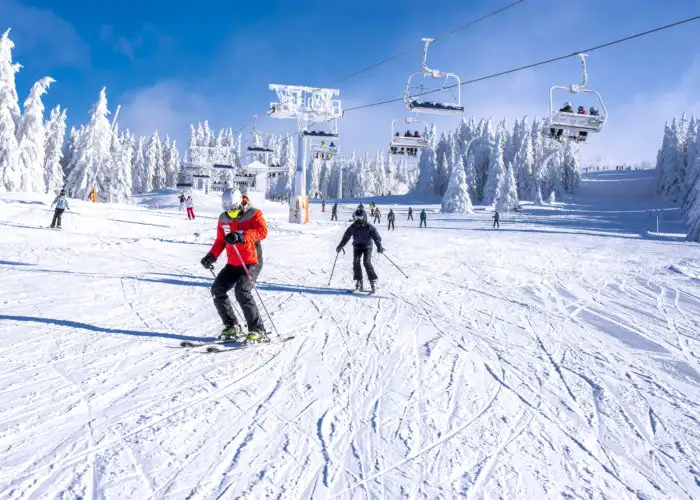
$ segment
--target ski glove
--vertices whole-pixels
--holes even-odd
[[[224,238],[227,244],[234,245],[240,243],[244,243],[244,238],[242,232],[236,231],[235,231],[228,233]]]
[[[377,250],[379,254],[383,254],[385,250],[384,248],[380,246]]]
[[[201,263],[203,267],[210,270],[214,268],[214,263],[216,262],[216,258],[213,254],[209,253],[205,256],[205,257],[201,259]]]
[[[342,246],[339,246],[336,248],[336,252],[339,253],[343,250],[343,247]]]

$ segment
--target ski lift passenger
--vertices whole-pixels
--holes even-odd
[[[584,107],[579,105],[577,113],[581,115],[586,115],[587,113]]]
[[[329,146],[331,148],[335,148],[335,146],[334,142],[331,142]]]
[[[407,130],[404,135],[404,137],[410,137],[412,136],[411,132]]]
[[[396,132],[395,135],[395,137],[400,137],[400,133],[398,132]]]
[[[415,138],[419,138],[421,137],[418,131],[416,131],[418,130],[414,131],[414,136]]]
[[[570,102],[569,101],[565,101],[559,111],[561,112],[572,113],[573,113],[573,109]]]
[[[589,114],[592,116],[599,116],[599,112],[597,108],[593,106],[591,106],[589,110]]]

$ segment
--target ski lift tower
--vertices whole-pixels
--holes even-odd
[[[343,114],[341,101],[332,99],[339,95],[340,90],[334,89],[287,85],[270,84],[269,88],[277,93],[279,102],[272,102],[267,112],[270,117],[282,119],[296,119],[298,126],[298,139],[297,162],[293,187],[293,196],[290,202],[290,222],[301,223],[308,223],[308,197],[306,191],[306,170],[310,136],[308,132],[309,127],[323,122],[336,122]]]

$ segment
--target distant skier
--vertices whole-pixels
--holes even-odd
[[[422,209],[420,213],[420,223],[419,227],[426,227],[427,229],[427,215],[425,211],[425,209]]]
[[[185,205],[187,210],[188,221],[189,220],[195,219],[195,216],[193,208],[193,199],[191,195],[188,195],[188,196],[185,201]]]
[[[185,201],[185,197],[183,193],[180,193],[179,198],[180,205],[179,206],[179,212],[182,212],[184,207]]]
[[[373,216],[374,216],[375,208],[376,206],[374,202],[371,202],[370,205],[370,215]]]
[[[235,297],[244,314],[248,329],[247,340],[254,341],[266,341],[267,335],[252,294],[253,284],[245,272],[244,263],[253,279],[257,279],[261,269],[261,258],[256,247],[267,235],[267,226],[261,211],[250,206],[245,210],[240,190],[225,189],[222,198],[222,206],[224,211],[219,217],[216,239],[208,254],[200,261],[206,269],[213,269],[214,264],[221,253],[226,250],[228,263],[219,273],[211,287],[211,292],[215,306],[224,324],[224,328],[219,336],[219,340],[242,340],[242,330],[236,317],[227,293],[234,287]]]
[[[413,217],[413,211],[412,207],[409,207],[408,212],[408,216],[407,220],[414,220]]]
[[[394,227],[395,221],[395,214],[391,208],[387,216],[388,224],[388,230],[395,230],[395,225]]]
[[[335,220],[336,221],[338,220],[337,215],[338,204],[337,202],[332,206],[332,210],[331,221]]]
[[[375,208],[374,211],[374,223],[380,223],[381,225],[381,213],[379,208]]]
[[[497,211],[495,211],[495,213],[493,217],[494,222],[493,223],[493,227],[491,228],[496,228],[496,227],[500,228],[499,219],[500,219],[499,212]]]
[[[61,217],[65,210],[70,210],[67,201],[65,194],[65,190],[62,189],[59,194],[51,205],[51,208],[56,207],[50,228],[56,228],[61,229]]]
[[[367,222],[366,218],[366,214],[363,210],[357,209],[353,216],[354,220],[352,224],[346,231],[340,243],[336,248],[336,252],[341,252],[344,247],[351,238],[353,239],[353,272],[355,283],[355,289],[358,291],[363,291],[363,277],[361,265],[361,258],[370,283],[372,292],[376,292],[376,287],[377,276],[371,261],[372,247],[373,249],[372,240],[376,244],[378,253],[383,253],[384,249],[381,244],[381,239],[375,227]]]
[[[325,212],[326,203],[325,200],[326,199],[322,200],[322,212]]]

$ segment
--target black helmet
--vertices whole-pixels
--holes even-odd
[[[359,208],[354,212],[353,217],[355,221],[364,221],[365,217],[365,213],[363,209]]]
[[[66,190],[62,189],[61,188],[60,195],[65,195],[65,191]]]

